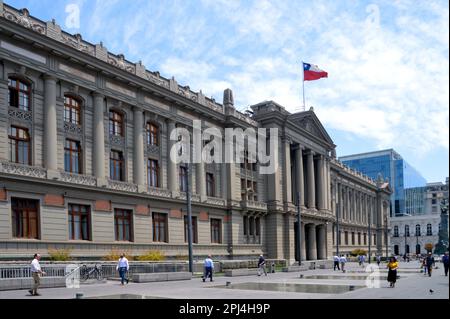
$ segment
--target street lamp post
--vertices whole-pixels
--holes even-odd
[[[193,250],[192,229],[192,215],[191,196],[190,185],[189,181],[190,171],[190,164],[186,162],[186,193],[188,221],[187,220],[188,226],[188,239],[189,261],[189,272],[193,273]]]
[[[302,264],[302,260],[301,249],[302,245],[301,236],[302,238],[301,229],[301,216],[300,197],[300,192],[298,192],[297,195],[297,241],[298,245],[297,249],[298,255],[298,262],[300,267]]]
[[[368,262],[370,265],[371,261],[371,211],[369,208],[368,213],[368,246]]]
[[[385,231],[385,238],[386,254],[386,261],[388,258],[388,239],[389,241],[388,232],[387,217],[386,215],[384,219]]]
[[[408,254],[407,253],[407,238],[406,225],[405,227],[405,237],[404,235],[405,239],[405,251],[404,255]]]
[[[339,208],[339,193],[337,197],[336,194],[336,192],[333,192],[333,198],[335,203],[336,213],[336,256],[339,256],[339,242],[340,238],[339,229],[339,213],[340,215]]]

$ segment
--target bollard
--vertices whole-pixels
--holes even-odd
[[[274,261],[271,265],[271,273],[275,273],[275,264]]]
[[[84,294],[82,293],[76,293],[76,299],[83,299],[84,297],[83,298]]]
[[[300,274],[300,278],[304,278],[304,275],[302,274]]]
[[[349,290],[352,291],[356,290],[355,289],[355,286],[351,285],[350,287],[349,285]]]
[[[229,287],[231,284],[231,282],[227,281],[226,283],[226,287]]]

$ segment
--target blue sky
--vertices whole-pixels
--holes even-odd
[[[264,100],[274,100],[293,112],[300,110],[302,103],[302,87],[301,60],[312,63],[329,72],[329,78],[306,83],[306,105],[312,106],[336,144],[338,156],[389,148],[394,148],[430,182],[444,181],[449,172],[449,9],[448,1],[404,1],[400,0],[380,1],[331,1],[203,0],[193,1],[171,0],[57,0],[10,0],[4,2],[19,8],[27,7],[32,15],[46,21],[54,18],[68,33],[81,33],[85,40],[95,43],[102,42],[112,53],[123,53],[128,60],[135,62],[141,60],[149,70],[156,71],[169,78],[174,76],[181,85],[188,85],[195,91],[202,90],[204,94],[221,102],[223,90],[229,87],[234,91],[235,103],[240,110]],[[74,28],[67,24],[67,5],[76,4],[80,9],[80,27]]]

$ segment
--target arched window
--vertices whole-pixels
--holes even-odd
[[[405,225],[405,236],[408,237],[410,236],[409,227],[409,225]]]
[[[109,113],[109,131],[110,135],[117,136],[124,136],[124,118],[122,114],[116,111],[112,110]]]
[[[399,230],[398,226],[394,226],[394,237],[399,237]]]
[[[147,122],[147,145],[150,145],[159,146],[159,126],[153,123],[149,122],[148,124]]]
[[[427,236],[432,236],[432,226],[431,224],[427,224]]]
[[[81,125],[81,101],[78,99],[70,95],[65,95],[64,98],[64,121],[70,123],[77,125]]]
[[[418,223],[416,226],[416,236],[421,236],[421,227]]]
[[[15,107],[21,110],[28,111],[31,109],[30,105],[31,85],[27,82],[18,78],[10,77],[8,80],[8,85],[9,93],[8,98],[10,107]]]

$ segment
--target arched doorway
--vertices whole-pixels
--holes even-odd
[[[405,247],[405,253],[408,254],[410,253],[410,247],[411,246],[407,245]]]
[[[394,245],[394,255],[399,255],[399,246],[398,245]]]
[[[421,248],[419,244],[417,244],[416,247],[416,255],[420,254],[421,252]]]

